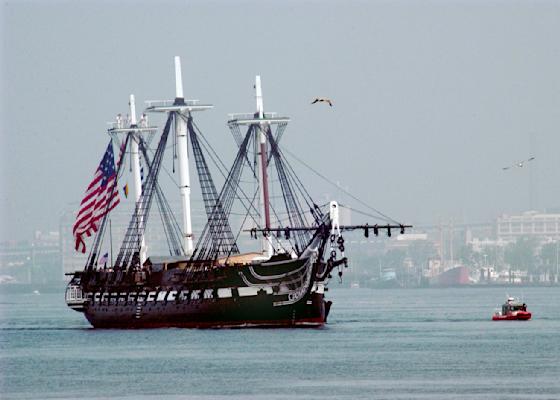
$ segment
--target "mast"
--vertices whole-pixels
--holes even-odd
[[[214,107],[210,105],[199,105],[197,100],[184,100],[180,57],[175,55],[175,101],[154,102],[147,107],[146,111],[153,112],[161,112],[174,113],[175,128],[177,147],[177,154],[179,165],[179,183],[183,216],[182,225],[183,247],[187,256],[191,256],[194,248],[193,243],[192,225],[190,196],[191,192],[189,168],[188,147],[187,135],[188,131],[187,126],[187,120],[191,118],[191,111],[202,111]]]
[[[142,117],[140,125],[138,125],[136,115],[135,98],[132,93],[129,98],[129,102],[130,120],[127,119],[123,120],[122,115],[118,114],[115,121],[112,126],[108,131],[110,135],[117,134],[124,134],[123,143],[126,143],[126,136],[130,135],[131,168],[132,170],[134,195],[135,203],[139,202],[142,192],[142,186],[140,166],[139,143],[141,135],[145,132],[153,132],[158,128],[148,126],[148,122],[144,114]],[[146,258],[147,249],[144,236],[142,235],[139,241],[139,257],[141,265],[145,262]],[[127,151],[124,148],[123,152]]]
[[[131,166],[132,170],[135,199],[136,204],[140,199],[142,191],[142,186],[140,166],[139,147],[139,143],[141,132],[137,131],[132,133],[131,142]],[[133,94],[131,94],[129,103],[130,109],[130,128],[138,128],[137,124],[135,102],[135,98]],[[140,265],[143,265],[146,260],[146,256],[147,250],[143,234],[140,240],[140,249],[139,253],[140,261]]]
[[[256,136],[256,141],[259,147],[258,164],[258,168],[259,172],[258,176],[259,180],[259,207],[261,215],[261,225],[265,230],[270,230],[270,211],[268,185],[267,162],[268,158],[267,153],[267,148],[266,131],[269,126],[264,120],[264,111],[263,100],[260,75],[256,75],[255,81],[257,117],[259,122],[255,131]],[[272,245],[270,236],[265,234],[262,240],[262,252],[265,257],[271,257],[273,253]]]
[[[268,135],[273,125],[276,125],[276,141],[278,141],[290,119],[286,117],[279,117],[273,112],[264,113],[263,99],[261,83],[261,78],[258,74],[255,79],[255,84],[256,112],[248,114],[244,113],[240,114],[230,114],[228,124],[235,138],[240,126],[249,126],[248,134],[252,128],[255,147],[257,167],[255,173],[259,189],[259,198],[258,211],[260,215],[259,229],[263,231],[263,236],[261,244],[263,258],[270,258],[273,254],[272,238],[270,234],[271,228],[270,207],[268,177],[267,167],[269,162],[268,149]],[[242,142],[239,139],[238,145]]]
[[[177,147],[179,167],[179,180],[181,200],[183,215],[183,245],[187,256],[192,255],[193,251],[192,225],[190,197],[191,192],[190,185],[190,179],[188,158],[187,127],[186,120],[181,116],[190,117],[190,112],[179,113],[175,119],[175,130],[177,143]],[[181,70],[180,57],[175,56],[175,74],[176,92],[175,105],[184,104],[184,99]]]

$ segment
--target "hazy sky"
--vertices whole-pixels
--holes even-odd
[[[292,117],[282,143],[334,181],[338,181],[357,196],[395,218],[410,223],[432,223],[443,217],[470,222],[491,220],[503,212],[518,212],[530,208],[532,186],[534,208],[560,207],[560,1],[505,1],[260,2],[218,2],[2,1],[2,128],[1,133],[0,240],[30,238],[34,230],[57,230],[59,214],[72,203],[78,203],[107,144],[106,125],[118,112],[126,112],[129,93],[135,93],[140,109],[144,100],[174,98],[173,55],[182,56],[185,96],[214,104],[216,109],[198,115],[197,123],[229,164],[236,149],[225,124],[228,113],[254,111],[253,75],[262,75],[265,109]],[[302,170],[302,177],[319,199],[334,190]],[[527,168],[502,171],[502,167],[533,155],[538,159]],[[308,104],[317,95],[332,97],[335,107]]]

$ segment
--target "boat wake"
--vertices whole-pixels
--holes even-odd
[[[93,327],[85,326],[81,326],[79,327],[0,327],[0,331],[71,331],[78,330],[89,331],[94,329]]]

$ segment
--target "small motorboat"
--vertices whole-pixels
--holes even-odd
[[[527,311],[527,305],[519,301],[512,297],[508,297],[506,302],[502,306],[501,311],[497,309],[491,319],[495,321],[508,320],[529,320],[533,314]]]

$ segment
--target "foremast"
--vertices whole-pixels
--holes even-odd
[[[258,153],[259,189],[259,208],[261,216],[261,225],[266,229],[270,229],[270,202],[268,182],[268,170],[267,142],[266,137],[269,127],[267,123],[264,119],[264,109],[261,82],[261,78],[258,74],[255,79],[256,109],[256,116],[258,120],[257,129],[255,130]],[[272,241],[269,235],[264,235],[262,241],[262,253],[265,258],[270,258],[273,253]]]
[[[282,125],[281,133],[289,121],[289,118],[283,117],[276,117],[274,113],[265,114],[261,82],[261,78],[258,74],[255,78],[255,84],[256,112],[250,116],[245,114],[231,114],[232,118],[228,122],[229,127],[247,125],[252,132],[254,138],[257,166],[257,171],[255,171],[255,176],[259,189],[259,204],[260,228],[263,232],[263,236],[261,242],[261,250],[263,258],[268,259],[273,255],[274,251],[272,243],[272,238],[269,233],[271,228],[269,184],[268,179],[268,167],[270,160],[268,153],[269,144],[267,139],[271,133],[271,125]]]

